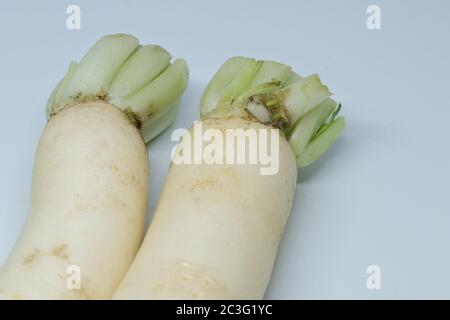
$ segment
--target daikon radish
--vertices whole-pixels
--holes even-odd
[[[33,172],[30,210],[22,232],[0,272],[0,299],[109,299],[132,262],[142,240],[148,203],[149,173],[147,153],[145,143],[154,137],[171,123],[176,113],[178,101],[186,86],[187,80],[186,63],[182,59],[170,64],[171,56],[161,47],[152,45],[140,46],[137,39],[129,35],[113,35],[104,37],[95,44],[78,64],[72,62],[65,77],[56,88],[49,99],[47,111],[49,121],[43,132],[37,149]]]
[[[269,61],[257,61],[237,56],[226,62],[210,82],[201,101],[201,120],[185,134],[175,153],[156,211],[143,243],[130,269],[114,295],[114,299],[262,299],[269,282],[277,251],[291,208],[297,181],[297,168],[311,164],[321,156],[337,138],[344,126],[343,118],[337,117],[340,107],[330,98],[331,94],[316,74],[302,78],[285,65]],[[243,133],[247,143],[228,144],[228,137],[236,137]],[[261,151],[270,149],[273,162],[272,171],[269,164]],[[239,156],[244,156],[246,161],[238,161]]]

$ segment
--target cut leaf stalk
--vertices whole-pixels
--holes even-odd
[[[208,85],[202,98],[201,109],[202,118],[249,117],[264,124],[268,124],[281,129],[288,139],[296,156],[300,156],[306,149],[318,132],[325,133],[333,124],[335,116],[326,121],[336,108],[336,103],[330,99],[331,93],[327,87],[321,81],[319,76],[315,74],[303,78],[291,70],[289,66],[271,61],[258,61],[249,58],[235,57],[227,61],[219,70]],[[339,134],[340,130],[332,130],[324,136],[328,136],[333,132]]]
[[[81,60],[79,64],[71,63],[65,76],[52,93],[47,104],[47,114],[48,118],[69,106],[81,103],[100,101],[111,104],[122,110],[133,123],[140,129],[145,141],[149,141],[172,123],[174,119],[173,112],[165,112],[166,107],[174,111],[174,106],[186,88],[188,76],[188,70],[185,61],[180,58],[171,64],[171,55],[164,49],[156,45],[139,46],[137,39],[129,35],[120,34],[102,37]],[[155,118],[159,119],[158,123],[154,122]],[[150,128],[151,124],[155,128]]]

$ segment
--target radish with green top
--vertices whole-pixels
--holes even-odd
[[[148,203],[148,158],[145,144],[163,130],[173,121],[177,111],[179,99],[187,85],[187,68],[184,60],[177,60],[172,63],[170,54],[159,46],[151,45],[140,46],[134,36],[118,34],[104,37],[93,46],[79,63],[71,63],[68,72],[49,98],[47,113],[49,120],[38,145],[33,173],[30,211],[21,234],[0,272],[0,299],[109,299],[132,262],[142,240]]]
[[[203,132],[211,128],[226,136],[228,131],[250,129],[258,131],[271,130],[278,132],[278,172],[270,175],[262,175],[263,162],[238,164],[226,161],[234,149],[225,148],[221,158],[212,164],[207,157],[202,164],[179,163],[174,161],[171,166],[155,213],[142,245],[130,269],[114,295],[115,299],[259,299],[263,297],[270,278],[277,251],[291,208],[297,181],[297,170],[314,162],[332,145],[344,127],[344,119],[337,116],[340,108],[330,97],[331,93],[316,74],[303,78],[293,72],[289,66],[270,61],[258,61],[248,58],[236,57],[227,61],[215,75],[204,92],[200,105],[201,120],[184,136],[175,153],[175,160],[190,152],[196,140],[195,132],[201,124]],[[257,145],[267,147],[268,142],[258,135]],[[202,143],[203,156],[211,145]],[[247,145],[241,152],[248,152],[252,146]]]

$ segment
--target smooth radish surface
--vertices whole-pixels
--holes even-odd
[[[113,297],[123,299],[262,299],[270,277],[278,246],[291,208],[296,183],[297,171],[295,157],[287,141],[280,135],[280,169],[276,175],[260,175],[261,164],[231,165],[171,165],[156,212],[142,246],[126,277]],[[208,119],[201,122],[205,131],[210,128],[223,130],[242,128],[266,129],[270,128],[255,121],[237,119]]]
[[[147,207],[148,181],[148,164],[147,153],[142,136],[138,130],[119,109],[105,103],[95,102],[68,107],[51,118],[42,135],[36,153],[33,176],[30,211],[22,233],[9,257],[0,272],[0,297],[15,299],[64,299],[109,298],[129,266],[140,244]],[[67,269],[68,265],[78,265],[81,271],[81,289],[68,290],[67,285],[68,278]]]

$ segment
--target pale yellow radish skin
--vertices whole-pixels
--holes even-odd
[[[99,102],[69,106],[52,117],[45,128],[37,149],[33,174],[30,211],[21,235],[0,272],[0,298],[22,299],[109,299],[133,260],[142,239],[144,222],[147,210],[148,184],[148,166],[147,151],[141,134],[122,112],[114,106]],[[66,272],[69,265],[78,265],[81,269],[81,290],[69,290],[66,284],[69,276]]]
[[[280,134],[279,159],[279,171],[274,175],[260,175],[261,164],[229,165],[206,165],[172,164],[169,171],[154,217],[141,247],[129,271],[114,295],[114,299],[258,299],[262,298],[270,278],[278,246],[291,209],[296,184],[297,172],[296,160],[291,148],[284,137]],[[202,120],[203,130],[211,128],[226,129],[270,129],[271,127],[247,119],[237,118]]]

